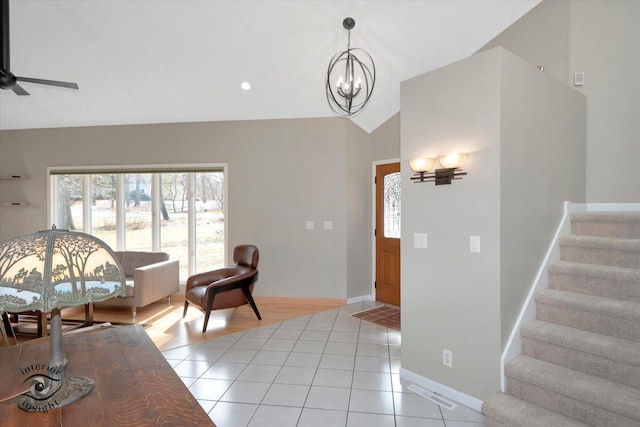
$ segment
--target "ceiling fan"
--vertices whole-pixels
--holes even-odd
[[[78,85],[75,83],[16,76],[10,71],[10,40],[9,17],[9,0],[0,0],[0,20],[1,30],[0,34],[1,38],[0,43],[0,89],[11,90],[18,95],[29,95],[29,93],[20,86],[17,82],[33,83],[45,85],[61,87],[73,89],[78,89]]]

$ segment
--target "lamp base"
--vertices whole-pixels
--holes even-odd
[[[74,402],[84,397],[93,391],[95,384],[92,379],[85,377],[67,377],[58,389],[54,391],[51,395],[40,398],[36,398],[28,394],[21,396],[18,402],[18,407],[26,411],[35,412],[40,412],[52,410]],[[37,394],[42,394],[43,390]]]

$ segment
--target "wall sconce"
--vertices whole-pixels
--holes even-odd
[[[462,167],[468,157],[468,153],[458,153],[438,156],[437,160],[443,168],[436,169],[432,172],[436,162],[436,158],[417,158],[409,161],[409,165],[415,174],[410,179],[417,183],[422,182],[435,182],[435,185],[451,184],[452,179],[462,179],[463,176],[468,174],[462,171]]]

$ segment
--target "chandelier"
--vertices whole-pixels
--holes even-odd
[[[329,63],[326,79],[326,95],[330,107],[337,115],[351,117],[356,115],[363,110],[371,97],[375,82],[375,65],[370,55],[362,49],[350,47],[350,32],[355,26],[355,19],[347,17],[343,22],[343,27],[348,30],[348,39],[347,50],[337,53]]]

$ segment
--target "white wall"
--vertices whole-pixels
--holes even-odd
[[[32,177],[27,181],[0,181],[0,200],[28,200],[28,207],[0,207],[0,242],[19,235],[51,227],[47,222],[47,166],[56,166],[227,163],[229,191],[227,220],[229,248],[241,243],[255,243],[261,250],[260,281],[255,291],[259,295],[299,297],[346,298],[348,286],[356,291],[370,287],[370,277],[352,273],[347,286],[347,235],[357,236],[349,245],[349,250],[366,256],[349,256],[352,271],[370,271],[370,248],[361,230],[349,229],[358,225],[354,218],[368,218],[370,210],[366,205],[370,187],[363,174],[370,167],[366,135],[347,120],[336,118],[168,124],[0,131],[0,174],[24,174]],[[306,220],[315,220],[316,230],[305,230]],[[332,231],[322,229],[325,219],[334,222]]]
[[[402,256],[402,279],[403,369],[482,401],[500,389],[499,361],[502,349],[549,242],[554,226],[561,216],[562,200],[585,199],[585,101],[582,95],[559,82],[507,51],[496,48],[404,82],[401,91],[401,163],[403,178]],[[471,153],[464,169],[469,175],[448,185],[436,186],[432,183],[411,183],[408,161],[415,157],[430,157],[457,152]],[[413,249],[413,236],[415,232],[428,234],[428,249]],[[480,236],[481,253],[469,253],[469,236]],[[442,365],[443,348],[453,351],[453,369]]]
[[[585,72],[585,85],[576,89],[587,96],[587,202],[618,202],[633,203],[640,202],[640,136],[640,86],[635,81],[640,72],[640,2],[624,0],[545,0],[480,50],[502,46],[535,65],[542,65],[547,73],[564,83],[573,87],[574,72]]]

